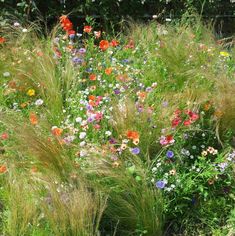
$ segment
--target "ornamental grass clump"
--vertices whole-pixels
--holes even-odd
[[[91,182],[104,192],[108,194],[107,206],[104,212],[104,219],[103,230],[109,232],[111,226],[111,231],[117,232],[119,234],[132,235],[134,231],[137,235],[142,234],[151,236],[156,235],[162,235],[163,215],[162,216],[163,208],[163,200],[159,191],[151,185],[150,187],[146,181],[147,177],[146,167],[142,160],[137,156],[130,156],[125,160],[109,161],[107,158],[110,154],[106,157],[94,153],[87,161],[88,166],[86,172],[89,178],[92,178]]]

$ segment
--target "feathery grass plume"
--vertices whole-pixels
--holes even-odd
[[[4,187],[6,193],[6,197],[4,208],[5,208],[4,217],[4,225],[3,227],[4,235],[6,234],[11,236],[24,235],[31,235],[31,229],[36,226],[39,222],[38,218],[40,213],[38,210],[39,209],[38,202],[33,190],[32,184],[28,178],[28,175],[16,173],[16,170],[11,169],[7,178],[7,182]]]
[[[109,195],[107,203],[107,207],[104,213],[105,222],[104,227],[110,231],[110,225],[116,225],[115,230],[113,230],[121,235],[133,235],[133,231],[137,234],[145,233],[145,235],[154,236],[162,235],[162,229],[163,217],[162,212],[163,200],[160,192],[153,187],[148,185],[147,181],[147,168],[139,157],[127,157],[132,165],[130,168],[126,168],[124,160],[118,160],[118,167],[116,168],[114,164],[109,161],[106,156],[104,157],[100,156],[100,152],[87,159],[88,165],[86,172],[91,182],[97,187],[97,186]]]
[[[53,39],[49,37],[45,38],[35,30],[34,27],[29,27],[27,33],[25,33],[18,29],[18,30],[9,29],[8,35],[9,41],[3,49],[2,54],[8,55],[5,63],[9,63],[10,71],[14,75],[14,80],[21,91],[26,93],[28,89],[32,88],[36,91],[36,95],[40,95],[47,107],[48,117],[56,124],[63,116],[63,106],[70,91],[72,86],[75,88],[77,84],[74,84],[76,76],[76,70],[72,67],[72,63],[69,57],[65,57],[61,62],[54,58],[55,53],[52,45]],[[58,26],[51,35],[54,36],[54,32],[58,30]]]
[[[11,131],[14,138],[15,144],[9,148],[13,151],[19,154],[18,155],[20,159],[14,163],[16,165],[20,164],[18,162],[24,162],[28,163],[33,162],[34,166],[40,169],[40,171],[45,172],[49,171],[55,174],[65,180],[68,178],[73,168],[73,162],[70,158],[69,152],[67,152],[66,147],[61,144],[60,139],[55,137],[50,136],[48,132],[50,129],[50,127],[46,121],[41,120],[37,127],[30,124],[26,119],[19,116],[16,118],[12,116],[15,114],[2,114],[0,119]]]
[[[133,26],[130,34],[138,44],[138,46],[146,48],[146,55],[147,59],[146,68],[143,73],[143,77],[145,81],[158,82],[158,93],[166,95],[169,99],[176,93],[182,93],[183,100],[187,96],[189,91],[194,101],[196,97],[200,101],[207,98],[208,90],[212,89],[214,74],[214,67],[218,58],[218,47],[216,44],[210,27],[204,26],[196,16],[195,24],[187,24],[179,23],[177,26],[173,25],[169,25],[163,26],[153,22],[144,27],[143,32],[147,32],[146,35],[139,30],[138,26]]]
[[[213,97],[213,101],[217,110],[215,115],[216,115],[218,120],[219,130],[224,135],[226,131],[231,130],[232,130],[233,134],[235,134],[235,100],[234,96],[235,86],[235,82],[234,78],[227,78],[229,77],[225,75],[227,74],[220,74],[220,75],[216,81],[216,89],[215,93]]]
[[[63,183],[54,181],[53,179],[48,182],[48,185],[46,191],[49,195],[41,204],[43,210],[53,232],[53,235],[68,235],[91,236],[96,236],[100,235],[99,230],[100,221],[106,206],[106,202],[107,198],[96,189],[90,190],[86,181],[86,183],[80,178],[78,182],[75,187],[73,183],[67,185]]]

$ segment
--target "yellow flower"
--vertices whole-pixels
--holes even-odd
[[[225,57],[229,57],[231,55],[229,53],[225,51],[221,51],[220,54],[221,56]]]
[[[30,96],[34,96],[35,94],[35,90],[34,89],[30,89],[27,91],[27,95]]]

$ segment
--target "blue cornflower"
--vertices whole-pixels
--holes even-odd
[[[133,154],[138,155],[140,153],[140,149],[137,147],[133,148],[132,147],[131,151]]]
[[[173,158],[174,156],[174,152],[170,150],[168,150],[166,154],[167,157],[169,158]]]
[[[163,189],[165,187],[166,183],[164,181],[160,180],[156,182],[156,187],[160,189]]]

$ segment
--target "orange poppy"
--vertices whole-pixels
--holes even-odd
[[[134,140],[140,139],[139,138],[139,133],[136,131],[134,131],[128,130],[126,136],[127,134],[127,138]]]
[[[96,80],[96,75],[95,74],[91,74],[89,77],[90,80],[92,81]]]
[[[60,19],[60,22],[64,22],[67,18],[67,16],[66,15],[62,15],[59,19]]]
[[[109,42],[106,40],[101,40],[99,44],[99,48],[104,51],[108,49],[109,47]]]
[[[1,37],[0,38],[0,44],[4,43],[6,40],[5,38]]]
[[[5,173],[7,171],[7,167],[4,165],[0,165],[0,173]]]
[[[31,114],[30,112],[30,121],[32,125],[37,125],[38,123],[38,119],[36,114],[32,112]]]
[[[89,106],[90,105],[94,107],[96,105],[95,102],[90,100],[89,102]]]
[[[90,33],[92,31],[92,27],[90,26],[84,26],[84,27],[83,31],[87,33]]]
[[[96,97],[93,95],[89,95],[88,98],[89,100],[94,101]]]
[[[61,136],[61,135],[63,131],[63,129],[62,128],[54,127],[52,130],[52,134],[55,136]]]
[[[31,170],[32,173],[36,173],[38,171],[37,167],[32,167]]]
[[[113,69],[110,67],[105,69],[105,73],[106,75],[110,75],[111,74]]]

